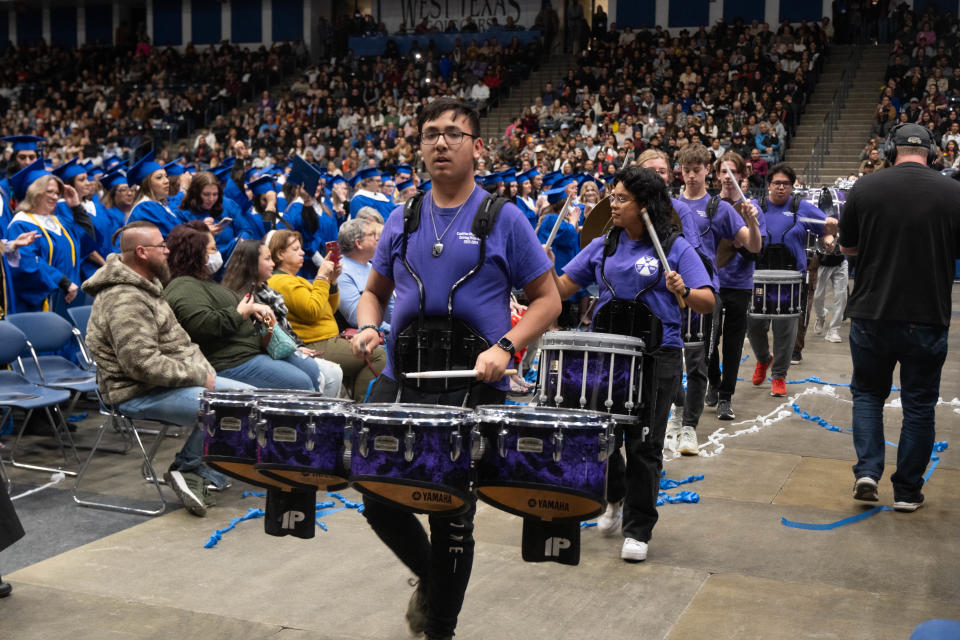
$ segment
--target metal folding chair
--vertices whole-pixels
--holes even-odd
[[[64,469],[16,462],[15,454],[29,419],[36,409],[43,409],[47,417],[59,449],[66,463],[70,463],[68,450],[79,467],[80,461],[67,425],[59,408],[60,404],[69,400],[71,396],[70,390],[45,387],[34,383],[15,371],[0,371],[0,424],[4,423],[15,408],[26,412],[23,422],[17,432],[9,454],[10,463],[17,468],[51,472],[62,472],[67,475],[75,476],[77,472]],[[27,347],[27,340],[24,334],[15,326],[5,320],[0,322],[0,365],[7,365],[17,360]]]

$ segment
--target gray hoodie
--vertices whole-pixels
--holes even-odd
[[[100,391],[107,403],[118,404],[146,393],[158,387],[173,388],[204,385],[208,374],[215,375],[215,371],[178,322],[174,313],[162,295],[163,288],[158,278],[149,281],[125,265],[118,254],[110,254],[105,265],[83,284],[83,291],[95,297],[87,330],[86,343],[97,366]]]

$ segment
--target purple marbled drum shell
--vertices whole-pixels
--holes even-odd
[[[240,404],[236,402],[219,402],[215,399],[204,399],[201,417],[204,439],[204,456],[228,458],[237,461],[255,462],[257,454],[256,427],[252,404]],[[238,428],[223,428],[225,425]]]
[[[264,430],[258,452],[258,468],[268,469],[273,468],[294,469],[347,478],[347,474],[343,461],[345,427],[347,423],[347,414],[330,412],[317,415],[295,415],[271,413],[268,407],[260,413]],[[296,440],[292,442],[275,437],[277,428],[286,428],[296,433]],[[314,433],[309,433],[311,421],[315,429]],[[307,444],[312,441],[312,447]]]

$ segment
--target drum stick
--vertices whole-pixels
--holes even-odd
[[[736,178],[729,166],[726,162],[722,162],[723,165],[727,173],[731,179],[736,188],[738,194],[740,198],[740,201],[747,202],[747,200],[741,188],[739,183]]]
[[[826,220],[817,219],[808,217],[798,216],[797,221],[810,223],[824,225],[826,224]]]
[[[642,208],[641,211],[643,220],[656,252],[666,271],[671,270],[667,259],[659,240],[658,236],[653,226],[646,208]],[[675,293],[680,308],[685,308],[686,304],[680,294]]]
[[[407,373],[403,374],[406,378],[413,379],[431,379],[454,378],[470,378],[478,376],[477,370],[473,370],[440,370],[419,372]],[[519,371],[515,369],[505,369],[503,375],[513,375]]]
[[[573,196],[570,195],[564,205],[556,220],[549,236],[545,244],[546,248],[550,248],[553,242],[561,224],[572,202]]]

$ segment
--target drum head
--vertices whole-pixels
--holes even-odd
[[[590,427],[605,428],[612,423],[609,414],[586,410],[524,405],[481,405],[476,408],[478,422],[485,423],[520,424],[531,426],[541,426],[547,428],[554,428],[558,426],[571,427]]]
[[[644,340],[632,336],[595,332],[563,331],[551,331],[545,333],[541,340],[541,349],[562,348],[570,348],[591,351],[611,351],[629,354],[642,352],[645,345]]]
[[[468,421],[474,413],[471,409],[445,405],[407,404],[391,403],[371,403],[356,406],[355,416],[361,420],[367,420],[383,422],[395,422],[413,424],[449,424]]]

